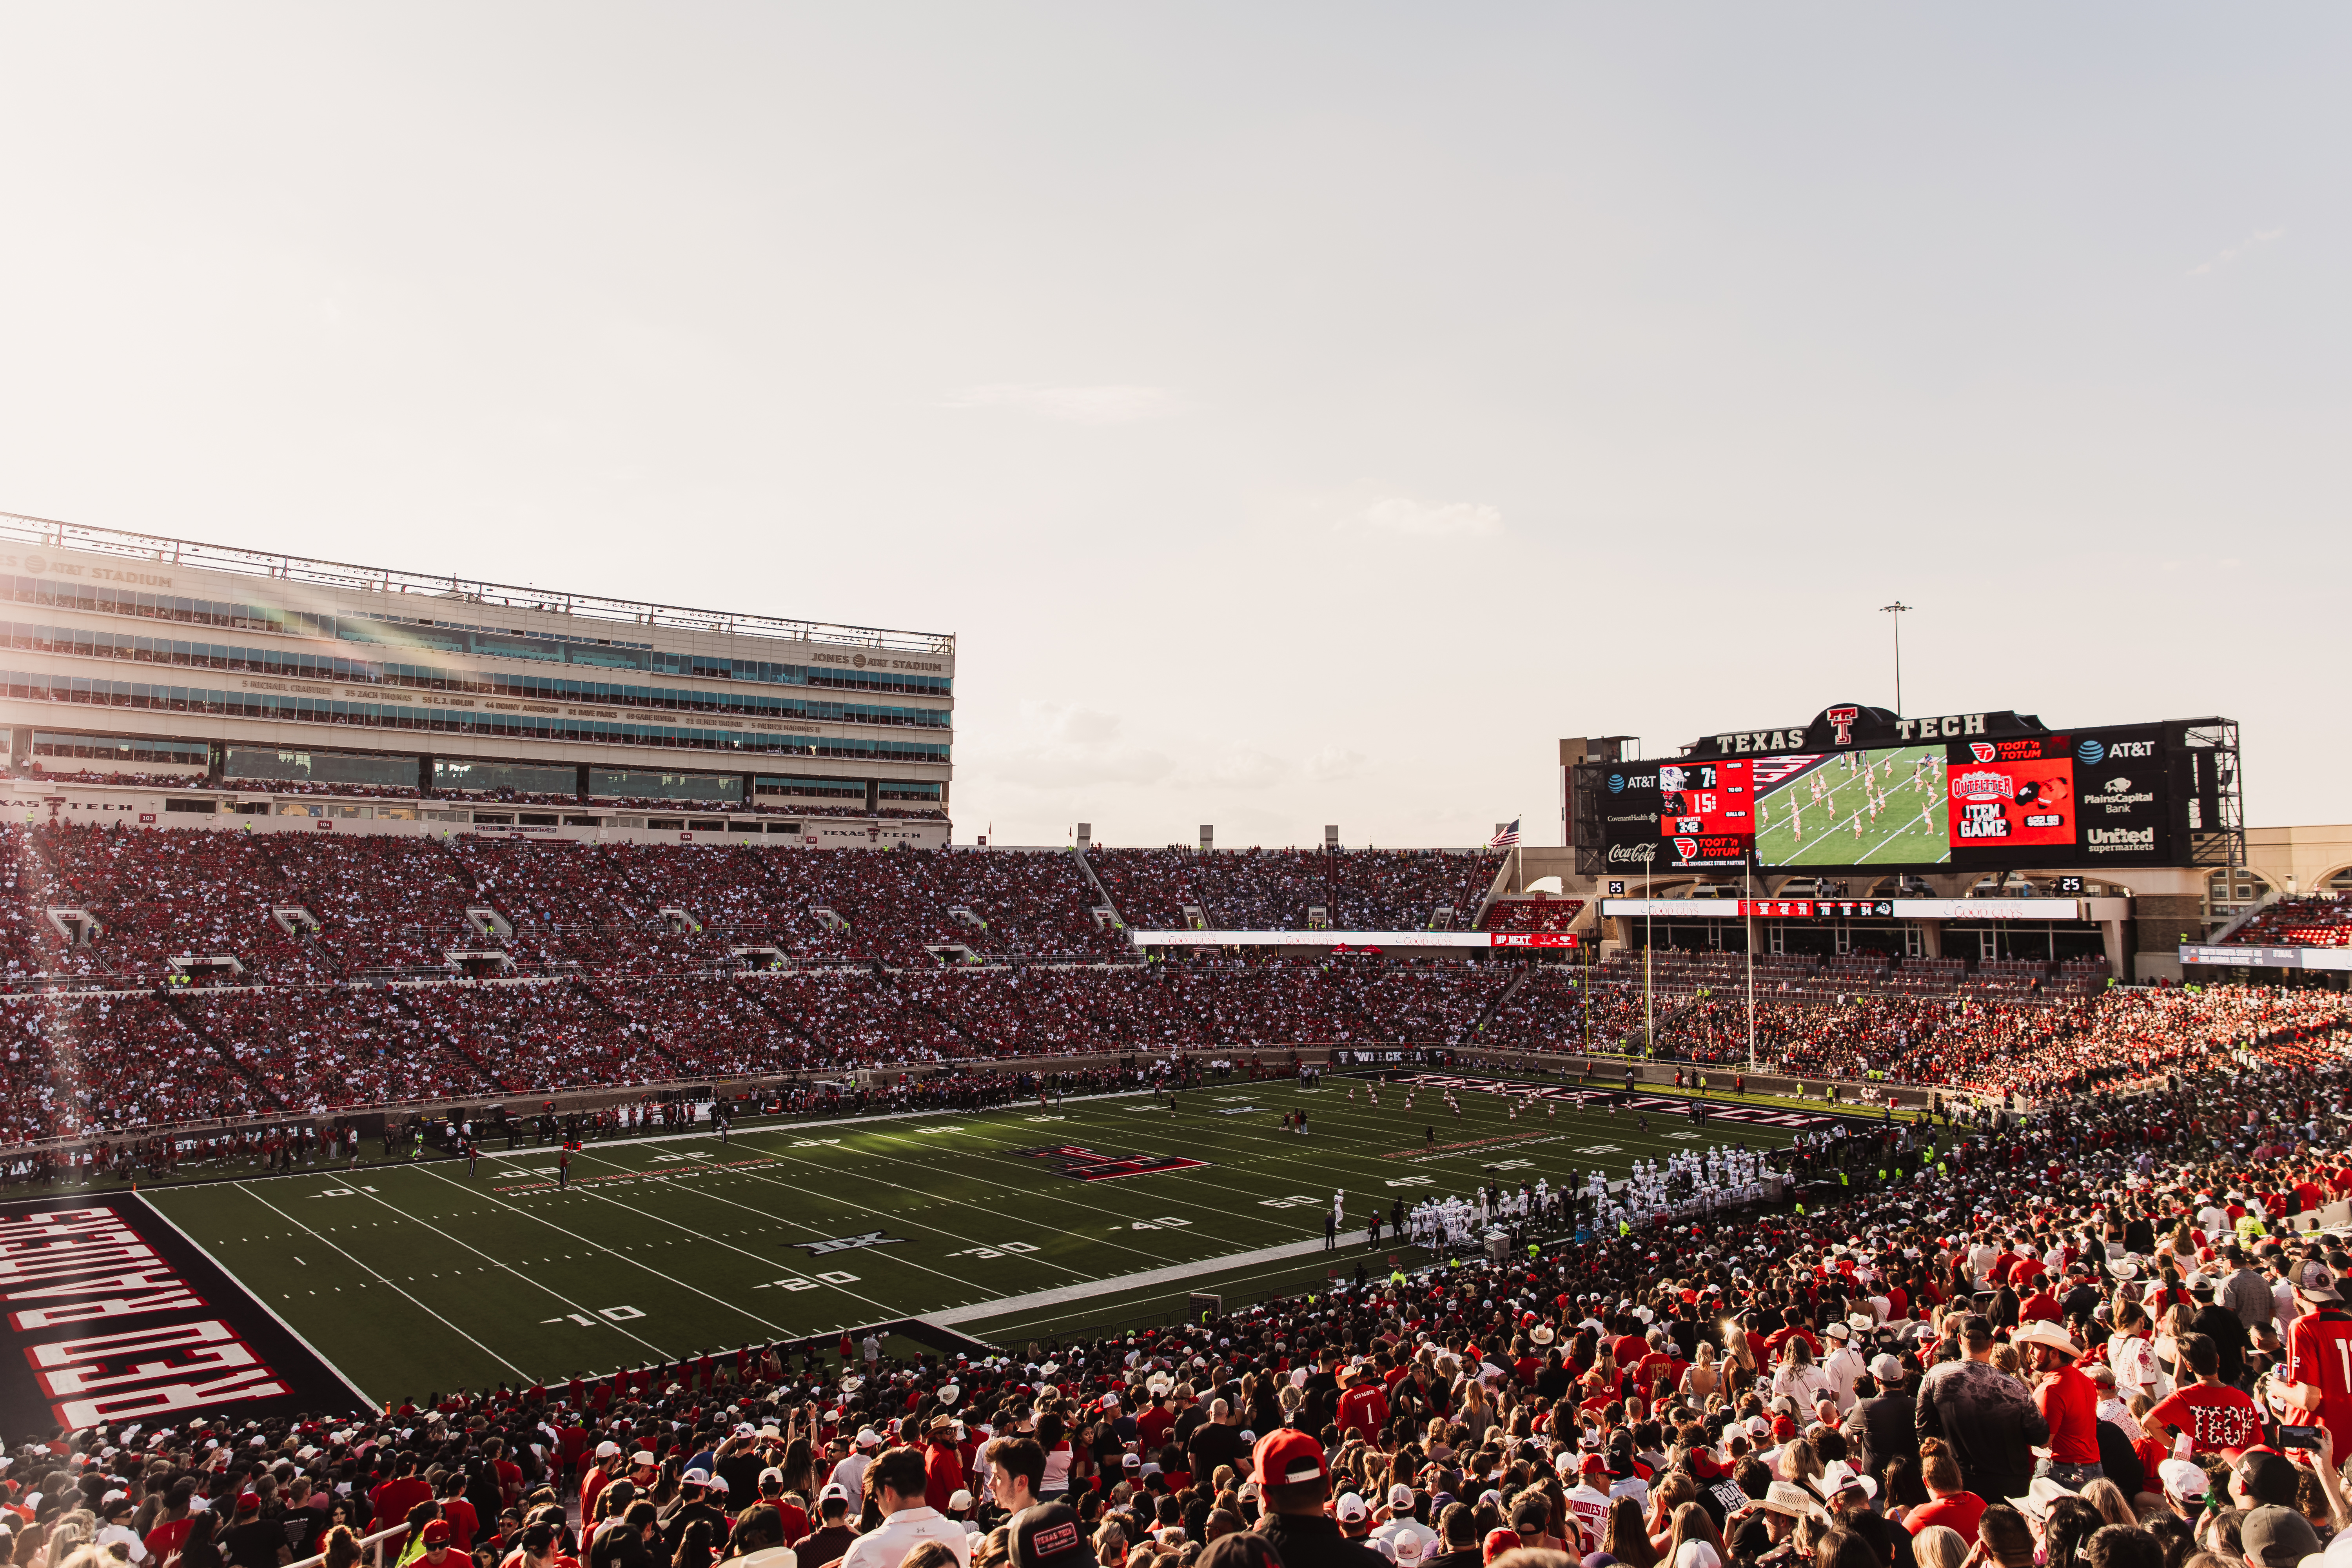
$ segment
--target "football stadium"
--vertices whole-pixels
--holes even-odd
[[[1648,760],[1626,735],[1559,741],[1560,842],[1291,850],[987,843],[954,823],[956,637],[509,586],[12,517],[0,522],[7,627],[0,1279],[16,1349],[0,1378],[20,1542],[112,1541],[179,1564],[468,1556],[549,1568],[640,1524],[670,1561],[823,1568],[922,1513],[958,1568],[1036,1526],[1181,1565],[1309,1487],[1311,1521],[1408,1568],[1430,1558],[1765,1562],[1781,1530],[1896,1532],[1965,1495],[2004,1563],[2032,1560],[2031,1532],[2179,1518],[2222,1490],[2295,1502],[2315,1446],[2352,1440],[2343,1308],[2352,833],[2245,825],[2234,721],[1984,711],[1921,717],[1832,700],[1808,721],[1704,735]]]

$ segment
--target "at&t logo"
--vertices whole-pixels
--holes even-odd
[[[2079,742],[2075,750],[2075,757],[2085,765],[2098,765],[2106,756],[2106,747],[2095,738],[2086,738]]]

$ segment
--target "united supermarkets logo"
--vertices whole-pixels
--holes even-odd
[[[2154,850],[2156,844],[2156,829],[2152,826],[2145,828],[2088,828],[2084,836],[2085,848],[2091,852],[2126,852],[2137,850]]]

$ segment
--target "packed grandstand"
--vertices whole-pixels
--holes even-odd
[[[2109,986],[2103,966],[1847,957],[1759,959],[1753,1005],[1738,955],[1621,952],[1600,963],[1416,961],[1400,954],[1239,958],[1215,952],[1143,960],[1130,928],[1209,908],[1222,923],[1299,931],[1328,919],[1403,931],[1450,920],[1523,926],[1572,902],[1487,899],[1495,857],[1401,852],[940,851],[768,852],[740,847],[277,834],[35,824],[0,826],[0,1031],[8,1041],[0,1134],[14,1142],[124,1133],[183,1123],[722,1079],[778,1083],[864,1068],[988,1068],[1009,1058],[1174,1056],[1246,1049],[1588,1054],[2035,1099],[2327,1039],[2352,1016],[2341,993],[2321,989]]]
[[[0,825],[0,1289],[26,1354],[0,1369],[0,1401],[35,1367],[55,1428],[23,1434],[0,1468],[5,1561],[28,1568],[286,1568],[291,1563],[523,1568],[2352,1568],[2352,1323],[2336,1283],[2352,1264],[2347,994],[2320,985],[2135,984],[2087,917],[2007,948],[1988,918],[1972,956],[1885,923],[1887,945],[1726,952],[1717,898],[1667,908],[1664,939],[1601,938],[1597,886],[1522,892],[1512,858],[1483,851],[944,847],[948,844],[954,638],[561,595],[0,519],[11,629],[9,822]],[[260,1369],[217,1323],[99,1321],[216,1310],[169,1274],[203,1247],[140,1239],[111,1194],[241,1187],[239,1228],[318,1286],[287,1315],[365,1324],[341,1284],[415,1297],[257,1189],[408,1221],[378,1184],[478,1154],[488,1126],[562,1154],[461,1191],[467,1215],[529,1190],[568,1215],[572,1164],[622,1141],[1020,1107],[1010,1139],[1068,1136],[1047,1089],[1166,1116],[1205,1073],[1296,1078],[1322,1127],[1383,1076],[1427,1068],[1463,1086],[1554,1095],[1441,1149],[1436,1121],[1366,1158],[1471,1161],[1483,1190],[1457,1199],[1407,1164],[1376,1166],[1395,1215],[1454,1215],[1246,1307],[1211,1292],[1145,1323],[980,1342],[912,1319],[499,1388],[421,1390],[370,1408],[334,1392],[256,1419],[212,1394]],[[1558,1109],[1613,1118],[1639,1083],[1674,1091],[1673,1115],[1776,1117],[1790,1142],[1736,1149],[1737,1191],[1699,1204],[1617,1142],[1566,1144]],[[2272,900],[2217,933],[2217,945],[2346,946],[2352,926],[2334,896]],[[455,1292],[530,1268],[436,1229],[387,1246]],[[1507,1189],[1503,1145],[1580,1159],[1592,1185]],[[1203,1161],[1056,1144],[1013,1149],[1143,1174]],[[630,1206],[642,1251],[741,1244]],[[1124,1186],[1076,1200],[1118,1235],[1193,1223],[1131,1216]],[[752,1158],[697,1167],[819,1206],[815,1176],[746,1175]],[[687,1153],[592,1177],[673,1194]],[[824,1220],[809,1258],[897,1241]],[[1321,1194],[1231,1200],[1259,1226]],[[1311,1163],[1305,1110],[1283,1110],[1284,1160]],[[1180,1289],[1219,1257],[1166,1252]],[[637,1307],[537,1320],[604,1330]],[[1700,1165],[1690,1144],[1659,1142],[1668,1173]]]
[[[2305,1047],[2254,1061],[2189,1059],[2134,1098],[2086,1091],[1975,1134],[1844,1136],[1802,1156],[1814,1200],[1421,1266],[1129,1331],[887,1352],[879,1330],[751,1344],[564,1381],[426,1392],[375,1408],[129,1420],[35,1436],[14,1449],[5,1484],[14,1561],[56,1568],[257,1568],[320,1556],[340,1568],[373,1548],[433,1565],[860,1568],[2294,1568],[2352,1552],[2352,1516],[2336,1468],[2352,1443],[2351,1315],[2345,1310],[2347,1079],[2334,1052]],[[24,1245],[68,1245],[56,1220]],[[2244,1020],[2202,1013],[2193,1031]]]

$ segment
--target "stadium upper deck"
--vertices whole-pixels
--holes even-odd
[[[0,695],[14,773],[81,782],[386,797],[435,796],[540,804],[604,802],[616,807],[750,810],[894,823],[893,841],[943,839],[951,766],[954,637],[780,618],[395,572],[0,514]]]

